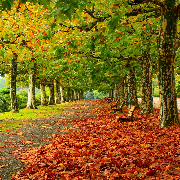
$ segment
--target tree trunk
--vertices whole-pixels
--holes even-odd
[[[70,89],[71,88],[67,87],[67,97],[66,101],[69,102],[70,100]]]
[[[114,91],[113,91],[114,93],[113,97],[114,95],[114,100],[117,101],[118,99],[118,85],[116,83],[114,86]]]
[[[55,80],[56,84],[56,98],[55,102],[56,104],[60,104],[61,103],[60,100],[60,82],[57,80]]]
[[[69,99],[69,101],[73,101],[73,91],[74,90],[70,89],[69,94],[70,94]]]
[[[55,103],[54,90],[54,83],[53,78],[49,84],[48,83],[49,89],[49,103],[47,104],[51,105],[54,105]]]
[[[46,95],[45,86],[45,82],[43,81],[40,82],[41,92],[41,105],[43,106],[47,106]]]
[[[176,43],[177,25],[178,15],[178,11],[176,7],[176,1],[174,0],[166,0],[164,1],[165,5],[162,9],[161,16],[161,27],[159,36],[158,49],[159,71],[159,78],[160,100],[160,127],[166,127],[172,125],[173,125],[179,122],[178,116],[177,105],[177,99],[175,85],[174,63],[175,57]]]
[[[11,61],[11,74],[10,89],[10,94],[11,104],[11,108],[12,112],[18,112],[17,98],[16,95],[16,85],[17,69],[17,54],[13,53],[13,57]]]
[[[122,103],[123,102],[125,98],[124,97],[124,78],[122,78],[119,83],[119,95],[120,103]]]
[[[80,99],[80,90],[77,91],[77,97],[79,101]]]
[[[113,89],[109,89],[109,93],[108,96],[112,98],[113,98]]]
[[[60,91],[61,97],[61,102],[65,102],[64,97],[64,89],[61,85],[60,87]]]
[[[79,93],[79,100],[83,100],[83,90],[80,90]]]
[[[28,94],[28,98],[27,107],[25,108],[32,109],[37,109],[36,105],[35,94],[35,90],[36,74],[36,67],[37,69],[36,64],[36,62],[33,62],[33,66],[30,70],[29,77],[29,85]],[[35,59],[31,59],[34,61],[35,61]]]
[[[75,101],[75,90],[72,90],[72,101]]]
[[[133,68],[129,71],[128,76],[128,81],[129,95],[128,100],[129,98],[129,108],[132,108],[130,107],[134,105],[137,106],[138,104],[137,95],[136,80],[135,72],[135,68]]]
[[[78,100],[77,91],[78,90],[74,90],[74,98],[76,102]]]
[[[124,81],[124,97],[125,105],[128,106],[129,104],[129,93],[128,80],[128,75],[126,75]]]
[[[143,51],[142,58],[141,70],[142,74],[141,78],[142,82],[142,92],[141,109],[141,113],[144,114],[152,114],[153,112],[153,105],[152,88],[152,63],[150,55],[150,49],[149,47],[147,51]]]

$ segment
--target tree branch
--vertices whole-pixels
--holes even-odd
[[[131,5],[141,4],[146,3],[152,3],[159,6],[163,8],[164,6],[163,2],[162,2],[158,0],[134,0],[130,2],[129,1],[127,2]]]
[[[142,14],[151,12],[155,12],[156,13],[162,9],[159,7],[156,8],[154,8],[146,10],[142,9],[144,10],[140,9],[137,9],[131,12],[125,14],[125,16],[137,16],[138,14]]]

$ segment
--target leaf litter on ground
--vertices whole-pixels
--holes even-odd
[[[121,122],[116,119],[117,113],[111,114],[112,110],[107,107],[103,107],[101,110],[95,109],[92,111],[95,116],[82,119],[78,119],[72,122],[77,130],[62,135],[54,134],[51,140],[51,144],[44,147],[39,147],[29,148],[22,152],[19,152],[21,161],[27,163],[27,167],[22,171],[15,174],[13,179],[61,179],[145,179],[180,179],[180,126],[178,125],[167,128],[159,128],[159,109],[154,109],[154,115],[141,115],[138,109],[135,111],[133,121],[131,122]],[[95,103],[97,107],[105,103],[102,99],[97,101],[93,101],[90,103]],[[118,114],[118,116],[123,116],[123,114]],[[124,110],[125,114],[127,111],[125,108]]]

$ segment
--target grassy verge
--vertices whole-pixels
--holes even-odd
[[[17,120],[19,121],[16,120],[14,121],[7,122],[5,121],[0,122],[0,132],[7,131],[13,128],[18,128],[26,124],[31,124],[28,122],[24,122],[21,120]]]
[[[0,131],[2,131],[14,128],[19,127],[25,124],[29,124],[23,120],[34,119],[43,118],[47,118],[54,115],[59,114],[61,114],[63,110],[69,108],[78,103],[80,103],[83,101],[79,101],[77,102],[67,102],[60,104],[56,105],[42,106],[38,106],[38,109],[21,109],[20,108],[19,113],[15,113],[9,112],[0,113]]]

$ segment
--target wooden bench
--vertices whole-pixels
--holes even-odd
[[[119,100],[111,102],[110,107],[111,105],[111,109],[114,107],[116,107],[116,109],[119,102]]]
[[[116,118],[117,120],[121,120],[123,122],[128,121],[132,121],[133,120],[133,116],[134,112],[137,107],[138,106],[132,106],[131,109],[129,109],[128,115],[125,117],[121,117],[117,116]]]
[[[121,105],[120,103],[119,106],[117,103],[116,108],[113,108],[114,112],[120,111],[121,113],[122,111],[122,109],[125,103],[125,101],[123,101]]]

